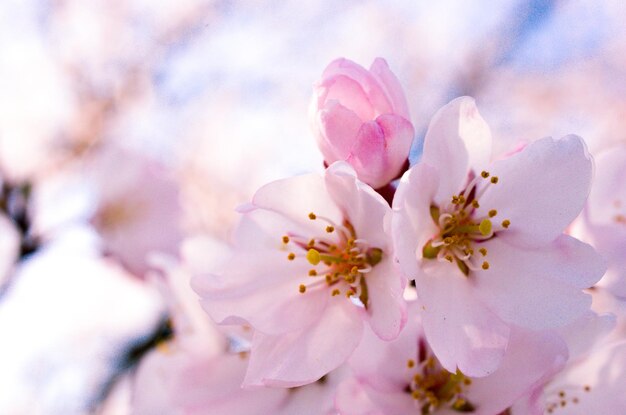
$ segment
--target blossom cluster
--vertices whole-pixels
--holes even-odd
[[[305,414],[386,415],[471,413],[486,415],[622,413],[626,407],[626,397],[620,392],[626,376],[626,340],[621,310],[626,292],[624,256],[626,241],[625,196],[626,147],[599,154],[594,179],[594,160],[581,137],[543,138],[495,155],[496,140],[471,97],[456,97],[433,116],[423,140],[416,140],[404,90],[383,59],[377,58],[368,70],[344,58],[331,62],[315,85],[310,111],[311,126],[325,161],[325,171],[281,179],[259,188],[250,202],[242,205],[231,245],[212,256],[210,272],[191,271],[189,265],[205,254],[195,246],[181,264],[162,264],[160,274],[164,294],[176,305],[173,319],[174,339],[144,362],[137,376],[135,402],[138,413],[149,414],[165,406],[170,414]],[[189,305],[190,287],[179,288],[181,272],[193,276],[190,283],[202,306]],[[154,386],[166,372],[168,381]],[[217,325],[207,322],[205,311]]]
[[[303,415],[451,415],[626,414],[626,278],[626,143],[591,152],[581,137],[570,135],[558,139],[526,137],[522,144],[492,134],[473,97],[457,97],[434,113],[430,120],[412,120],[407,93],[384,59],[376,58],[369,69],[347,59],[331,61],[314,85],[309,110],[310,127],[323,160],[318,171],[269,182],[236,208],[239,217],[228,243],[184,230],[181,221],[202,222],[202,203],[223,209],[231,199],[207,200],[192,168],[178,172],[188,187],[180,186],[163,164],[118,143],[83,141],[29,175],[7,164],[0,173],[0,295],[10,291],[38,292],[55,302],[55,277],[98,288],[99,280],[117,280],[121,287],[115,293],[100,292],[105,311],[129,333],[140,333],[140,313],[115,305],[143,301],[142,307],[162,316],[155,333],[128,354],[129,413],[140,415]],[[112,340],[106,331],[90,337],[103,344]],[[82,309],[98,308],[99,298],[88,298]],[[101,346],[85,345],[101,355]],[[35,297],[39,310],[48,304]],[[50,165],[69,161],[61,170]],[[19,337],[5,341],[21,346]],[[126,298],[129,289],[142,293]]]

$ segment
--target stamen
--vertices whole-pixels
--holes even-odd
[[[315,220],[317,217],[312,211],[308,216],[310,220]]]
[[[497,214],[497,210],[493,209],[488,212],[488,216],[491,217],[491,218],[496,216]]]
[[[305,293],[306,291],[306,286],[302,284],[300,284],[299,288],[299,292],[301,293]]]
[[[295,259],[296,255],[293,253],[289,253],[287,257],[288,260],[293,261]]]
[[[308,275],[314,277],[312,276],[316,276],[318,275],[316,270],[315,269],[311,269],[310,271],[309,269]]]
[[[480,248],[479,251],[483,256],[486,256],[487,254],[487,249],[485,248]]]
[[[334,231],[334,227],[329,225],[329,226],[326,227],[326,232],[328,233],[332,233]]]
[[[488,219],[483,219],[480,224],[479,226],[479,230],[480,232],[483,236],[487,236],[491,234],[492,228],[492,222]]]
[[[489,177],[490,173],[486,171],[482,171],[481,174],[482,177],[486,179],[487,178]]]
[[[321,260],[321,256],[319,252],[315,249],[309,249],[306,254],[306,258],[310,264],[314,265],[314,266],[319,264]]]
[[[511,222],[507,219],[503,220],[501,224],[503,228],[507,229],[510,225]]]
[[[341,294],[340,290],[338,289],[334,289],[331,294],[332,296],[336,296]]]
[[[284,236],[282,237],[282,241],[284,244],[288,244],[290,240],[290,239],[288,236]]]
[[[490,266],[488,262],[486,261],[485,260],[482,264],[482,269],[486,270],[489,269]]]
[[[494,184],[498,183],[498,179],[499,180],[497,176],[493,176],[491,179],[491,183]]]

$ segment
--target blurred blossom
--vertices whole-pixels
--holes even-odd
[[[95,250],[85,249],[91,242],[87,236],[69,232],[54,243],[48,245],[17,267],[11,290],[4,295],[0,308],[0,331],[12,334],[3,337],[0,382],[0,386],[4,392],[0,397],[0,406],[4,413],[54,414],[85,413],[96,403],[106,386],[107,379],[114,375],[120,358],[120,352],[130,347],[131,342],[148,333],[158,318],[161,307],[155,294],[132,279],[117,265],[94,256]]]
[[[608,261],[608,268],[607,272],[598,285],[606,287],[614,294],[626,299],[626,143],[612,147],[598,154],[596,158],[596,168],[594,182],[581,222],[582,237],[588,239]]]
[[[48,236],[74,222],[89,222],[102,238],[102,247],[105,254],[113,256],[137,276],[142,276],[148,270],[147,255],[153,252],[176,254],[182,237],[182,221],[178,188],[172,173],[159,163],[141,154],[112,146],[102,148],[59,174],[42,181],[40,187],[36,189],[35,224],[37,231]]]
[[[0,287],[17,261],[20,247],[20,234],[14,225],[4,214],[0,213]]]

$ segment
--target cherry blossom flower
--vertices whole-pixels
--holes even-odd
[[[599,315],[589,313],[560,331],[570,351],[570,360],[563,364],[554,366],[547,376],[526,395],[516,402],[509,410],[510,415],[532,415],[555,414],[564,415],[615,414],[622,413],[626,405],[626,396],[623,392],[623,386],[626,381],[626,343],[622,337],[616,340],[611,335],[615,320],[613,315]]]
[[[369,71],[354,62],[343,58],[332,61],[323,72],[321,80],[316,84],[311,106],[311,116],[313,129],[326,162],[330,164],[338,160],[345,160],[354,167],[360,179],[376,188],[382,187],[401,174],[401,170],[407,161],[414,135],[407,104],[401,85],[382,57],[375,59]]]
[[[557,364],[567,358],[567,349],[564,342],[554,333],[544,332],[537,335],[529,335],[528,331],[517,328],[512,329],[511,340],[505,356],[498,370],[484,378],[470,378],[458,371],[450,372],[443,368],[426,342],[419,316],[416,309],[420,306],[414,302],[409,309],[411,316],[405,328],[398,338],[391,342],[383,342],[367,330],[363,340],[349,361],[354,373],[354,379],[341,386],[336,399],[338,410],[343,415],[383,414],[388,415],[472,413],[479,415],[494,415],[503,411],[528,392]],[[359,401],[359,410],[352,404]]]
[[[418,295],[423,304],[422,312],[425,335],[443,367],[452,373],[458,369],[468,376],[487,376],[498,367],[508,343],[512,325],[538,330],[562,326],[582,315],[590,306],[591,298],[581,290],[592,285],[604,274],[605,266],[593,248],[562,232],[581,210],[589,191],[592,171],[592,161],[581,138],[570,136],[557,140],[549,138],[538,140],[506,158],[491,162],[491,134],[471,98],[463,97],[452,101],[435,115],[426,134],[422,161],[403,176],[393,203],[394,211],[392,230],[397,258],[405,275],[415,281]]]
[[[594,182],[581,222],[581,237],[589,241],[608,262],[608,271],[598,284],[609,289],[617,296],[626,297],[626,144],[605,150],[596,157],[597,165]]]
[[[214,325],[195,299],[195,294],[189,285],[189,270],[199,266],[208,259],[218,262],[225,248],[215,241],[200,240],[186,240],[182,250],[183,264],[163,255],[153,256],[150,261],[163,272],[150,272],[148,280],[156,284],[163,296],[170,312],[174,336],[171,340],[161,343],[142,360],[134,379],[131,399],[132,413],[138,415],[150,415],[160,413],[183,415],[227,415],[265,413],[280,415],[322,415],[332,413],[334,389],[337,383],[344,378],[342,372],[334,372],[317,383],[294,389],[269,388],[241,389],[250,355],[245,349],[235,353],[228,339],[231,333],[222,332]],[[202,259],[198,257],[200,247],[210,249]]]
[[[342,364],[359,344],[365,321],[382,339],[391,340],[397,336],[405,321],[402,276],[396,271],[385,225],[391,210],[382,197],[357,179],[354,170],[346,163],[338,162],[328,168],[324,177],[312,174],[276,181],[261,188],[254,196],[251,204],[241,209],[243,217],[235,233],[235,251],[232,257],[212,275],[197,277],[192,281],[206,311],[220,324],[249,324],[255,331],[252,341],[250,363],[244,384],[249,385],[267,385],[289,387],[311,383]]]

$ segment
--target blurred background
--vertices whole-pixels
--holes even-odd
[[[165,299],[148,277],[157,262],[150,257],[155,251],[176,258],[193,249],[196,263],[209,262],[220,252],[216,244],[226,241],[236,217],[233,207],[246,201],[260,185],[280,177],[322,169],[322,159],[309,128],[308,109],[313,84],[330,61],[342,55],[367,67],[377,55],[385,58],[405,89],[417,135],[412,158],[419,156],[419,143],[435,110],[459,95],[473,95],[484,118],[491,127],[500,153],[532,139],[575,133],[584,137],[592,154],[626,139],[626,3],[619,0],[550,1],[546,0],[337,1],[65,0],[3,0],[0,4],[0,414],[128,414],[133,370],[147,352],[171,335]]]

